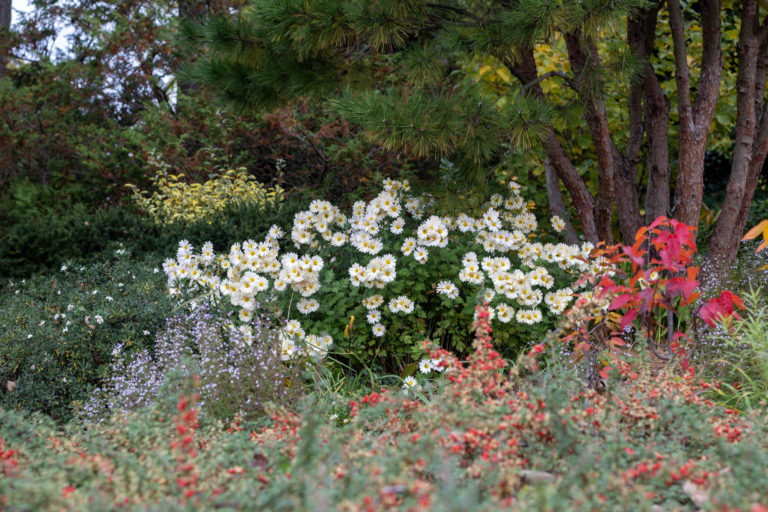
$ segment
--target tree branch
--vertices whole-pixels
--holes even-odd
[[[453,6],[441,4],[431,3],[427,3],[426,5],[431,8],[445,10],[456,13],[469,18],[482,25],[484,21],[479,17],[468,11],[464,9]]]
[[[572,78],[565,73],[560,71],[551,71],[537,77],[537,78],[521,86],[524,92],[540,82],[548,78],[555,77],[559,77],[563,79],[569,87],[575,91],[577,90],[574,82]]]
[[[668,0],[670,30],[671,30],[673,42],[673,48],[675,59],[675,78],[677,86],[678,100],[678,107],[681,129],[689,131],[693,131],[694,127],[690,93],[690,73],[687,62],[687,49],[685,39],[685,32],[683,16],[680,0]]]

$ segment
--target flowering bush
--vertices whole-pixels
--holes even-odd
[[[262,412],[266,402],[287,404],[295,397],[300,377],[281,363],[277,341],[263,318],[256,318],[252,324],[235,328],[230,320],[213,315],[206,303],[195,305],[190,312],[169,318],[165,330],[157,334],[153,350],[146,349],[125,354],[123,344],[116,345],[112,352],[113,360],[108,376],[100,389],[94,390],[91,399],[83,408],[81,416],[91,419],[99,419],[118,410],[131,410],[152,405],[160,394],[178,394],[184,381],[194,375],[198,378],[200,398],[198,404],[210,417],[230,419],[240,412],[246,418]]]
[[[106,376],[114,346],[121,343],[126,352],[151,346],[155,332],[161,329],[174,307],[173,301],[164,293],[166,282],[162,273],[152,260],[134,261],[123,249],[105,255],[103,261],[86,265],[64,264],[54,274],[19,280],[8,280],[0,289],[0,407],[25,409],[43,412],[60,421],[66,421],[71,416],[73,403],[87,398],[92,387]]]
[[[248,240],[233,245],[227,254],[217,254],[208,242],[197,253],[187,241],[181,241],[175,258],[166,260],[164,267],[171,292],[207,293],[238,309],[241,322],[248,323],[260,297],[275,295],[286,323],[281,343],[284,359],[305,356],[321,359],[335,340],[337,350],[362,359],[399,361],[418,350],[418,342],[427,337],[460,352],[465,351],[476,302],[490,302],[494,322],[514,349],[543,333],[548,322],[564,311],[571,299],[574,276],[591,268],[586,259],[592,248],[588,243],[580,247],[537,241],[538,222],[512,181],[509,196],[495,194],[477,219],[463,212],[453,216],[434,216],[430,197],[413,195],[407,182],[385,180],[383,189],[373,200],[356,202],[349,217],[327,201],[315,200],[294,218],[289,242],[297,252],[281,246],[282,230],[274,225],[263,241]],[[552,227],[562,230],[562,220],[552,218]]]
[[[254,205],[266,210],[276,208],[283,199],[283,191],[281,187],[267,188],[259,182],[243,168],[235,170],[230,169],[219,175],[211,175],[210,179],[202,184],[198,183],[189,184],[179,181],[184,176],[171,174],[161,167],[151,180],[155,189],[151,195],[145,191],[140,191],[134,184],[125,185],[133,190],[133,201],[157,221],[163,223],[171,223],[177,221],[192,221],[204,218],[222,210],[230,204],[239,202]]]

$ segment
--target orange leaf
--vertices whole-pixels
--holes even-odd
[[[764,229],[768,228],[768,219],[762,221],[752,228],[744,235],[742,239],[743,241],[747,240],[751,240],[757,237],[757,235],[764,231]]]

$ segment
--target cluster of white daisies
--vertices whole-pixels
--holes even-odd
[[[375,337],[380,337],[384,335],[386,331],[385,327],[382,323],[382,314],[379,308],[385,301],[384,297],[380,294],[376,294],[363,299],[362,304],[367,310],[366,320],[371,325],[372,333]],[[395,314],[401,313],[406,315],[412,313],[415,308],[414,302],[405,295],[402,295],[391,299],[386,306],[390,313]]]
[[[246,324],[251,320],[260,293],[290,291],[291,303],[302,316],[321,310],[322,300],[314,297],[320,289],[318,274],[326,264],[315,252],[323,243],[335,247],[352,246],[361,256],[346,271],[354,288],[384,290],[397,279],[397,257],[410,258],[421,264],[428,262],[431,253],[447,247],[453,239],[475,250],[465,253],[456,276],[461,285],[444,275],[434,285],[437,293],[451,300],[459,298],[462,288],[480,292],[491,305],[493,318],[502,323],[534,324],[542,320],[544,306],[555,315],[563,312],[572,299],[573,290],[568,287],[557,289],[548,269],[538,264],[543,260],[575,274],[586,272],[598,263],[588,258],[592,245],[543,244],[531,241],[539,224],[519,193],[519,184],[511,182],[509,198],[494,194],[488,206],[478,219],[462,213],[455,217],[425,216],[432,202],[429,197],[412,195],[407,181],[384,180],[383,189],[372,201],[356,201],[349,217],[327,201],[317,199],[295,217],[289,238],[296,250],[305,250],[309,253],[281,252],[280,243],[284,233],[274,225],[262,242],[250,240],[232,246],[228,254],[216,255],[211,244],[207,242],[197,254],[187,241],[181,241],[175,259],[166,260],[163,267],[168,277],[170,293],[178,293],[181,286],[194,290],[207,290],[216,296],[226,296],[239,310],[239,319]],[[322,357],[333,342],[328,334],[307,334],[295,318],[283,330],[283,358],[301,356]],[[418,304],[406,296],[391,297],[384,310],[378,308],[385,302],[386,291],[363,299],[372,335],[379,337],[386,333],[384,315],[410,314]],[[514,269],[511,257],[517,257],[529,270]],[[552,218],[552,226],[557,232],[565,227],[562,219]],[[384,251],[385,245],[392,250],[398,248],[402,256]]]

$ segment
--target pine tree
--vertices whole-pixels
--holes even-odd
[[[645,195],[646,222],[660,215],[674,215],[684,222],[697,225],[702,202],[704,158],[723,72],[722,17],[742,19],[737,65],[739,72],[737,132],[742,135],[734,162],[727,209],[728,224],[719,225],[714,247],[725,246],[732,261],[733,233],[740,234],[768,145],[768,116],[762,115],[768,51],[768,23],[760,18],[757,0],[747,0],[724,9],[719,0],[704,0],[683,6],[678,1],[608,0],[449,0],[434,2],[419,0],[253,0],[235,16],[210,18],[203,26],[186,26],[186,41],[209,51],[193,70],[194,76],[240,106],[254,109],[281,105],[303,96],[323,101],[387,148],[404,150],[417,157],[450,158],[468,172],[479,172],[500,161],[509,148],[543,147],[549,167],[564,186],[577,213],[581,229],[588,240],[612,241],[612,215],[617,214],[622,238],[629,240],[643,223],[640,204]],[[589,133],[597,163],[597,193],[593,195],[554,128],[552,103],[542,84],[551,80],[574,94]],[[464,77],[467,65],[490,57],[507,68],[517,80],[505,90],[503,103]],[[677,116],[670,115],[670,94],[663,90],[652,58],[667,41],[657,38],[662,19],[667,21],[673,47]],[[615,79],[629,82],[625,101],[629,130],[621,149],[608,124],[606,85]],[[534,50],[541,43],[564,40],[569,66],[540,74]],[[626,37],[621,55],[605,55],[600,49],[601,39],[620,33]],[[686,27],[693,23],[701,28],[701,57],[689,53],[690,39]],[[641,190],[637,171],[643,156],[646,160],[647,190]],[[670,135],[678,132],[678,155],[670,155]],[[674,203],[670,202],[672,179],[676,176]],[[670,167],[670,157],[677,157],[677,172]],[[554,200],[559,187],[547,186]]]

